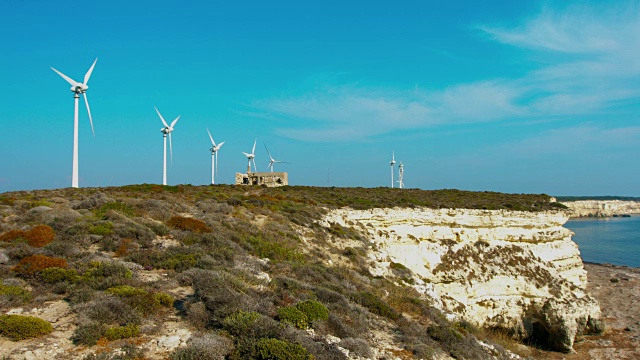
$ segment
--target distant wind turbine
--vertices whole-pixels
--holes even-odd
[[[252,150],[253,151],[249,154],[250,153],[241,152],[247,157],[248,161],[248,166],[247,171],[248,173],[251,172],[251,163],[253,163],[254,168],[254,172],[257,172],[257,169],[255,163],[255,149],[257,140],[258,139],[254,140],[254,144]]]
[[[271,155],[266,145],[265,143],[265,148],[269,156],[270,160],[269,165],[268,163],[268,168],[270,168],[270,172],[274,172],[274,164],[277,163],[282,163],[289,164],[289,162],[279,161],[274,159]]]
[[[399,187],[399,188],[403,189],[404,187],[404,181],[403,183],[404,177],[404,166],[402,162],[400,162],[398,166],[399,176],[399,181],[398,179]]]
[[[394,152],[392,152],[392,161],[390,162],[391,170],[391,188],[394,188],[394,167],[396,163],[395,158]]]
[[[224,141],[220,143],[217,146],[209,131],[207,127],[207,131],[212,144],[212,146],[210,149],[212,156],[212,165],[211,169],[212,173],[211,178],[211,184],[215,184],[215,176],[218,172],[217,167],[218,169],[218,152],[222,146],[225,142]]]
[[[180,114],[169,126],[162,116],[156,107],[154,107],[162,122],[164,126],[160,131],[163,133],[163,139],[164,143],[163,150],[163,185],[167,185],[166,174],[167,174],[166,159],[166,140],[168,134],[169,136],[170,148],[171,164],[172,162],[172,138],[171,133],[173,132],[175,124],[176,124],[180,117]]]
[[[78,188],[78,145],[78,100],[81,94],[83,95],[85,102],[93,134],[95,136],[90,109],[86,93],[88,89],[87,84],[97,61],[97,57],[92,65],[85,75],[82,83],[77,82],[59,71],[52,67],[50,68],[64,79],[71,85],[71,90],[74,94],[74,139],[73,148],[72,171],[72,187]]]

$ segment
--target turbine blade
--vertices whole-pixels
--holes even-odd
[[[91,126],[92,132],[95,139],[94,125],[93,127],[92,116],[90,110],[90,109],[87,96],[86,93],[83,93],[84,98],[88,114]]]
[[[257,166],[256,168],[255,158],[252,159],[252,160],[254,167],[254,172],[257,172]]]
[[[85,86],[88,82],[92,72],[98,59],[96,58],[94,62],[88,71],[85,75],[84,80],[84,81]]]
[[[207,131],[213,146],[214,147],[216,147],[216,145],[207,127]]]
[[[266,145],[266,142],[264,145],[266,150],[268,154],[270,159],[273,160],[273,159]]]
[[[172,122],[170,127],[173,128],[179,119],[180,117],[180,115]]]
[[[217,148],[220,149],[225,142],[225,141],[222,142],[217,145]]]
[[[170,145],[170,149],[171,165],[172,163],[172,136],[170,132],[169,135]]]
[[[160,113],[158,109],[155,106],[154,108],[159,116],[162,122],[165,127],[169,127],[169,126],[166,122],[163,117]]]
[[[252,149],[252,153],[250,154],[255,154],[255,150],[257,139],[256,140],[255,138],[253,147]]]
[[[51,68],[51,69],[61,76],[64,79],[70,84],[73,86],[75,86],[79,84],[74,80],[70,78],[64,74],[52,67]]]

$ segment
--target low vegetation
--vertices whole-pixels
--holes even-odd
[[[16,315],[0,315],[0,335],[4,336],[14,341],[24,340],[25,339],[38,337],[49,334],[53,329],[51,323],[36,317]]]
[[[164,186],[144,184],[112,188],[17,192],[0,194],[0,277],[0,311],[6,312],[11,306],[44,307],[52,301],[64,301],[71,306],[76,327],[72,337],[74,344],[90,347],[110,342],[123,347],[122,353],[141,357],[137,344],[160,333],[169,316],[174,316],[195,333],[186,345],[166,355],[171,359],[346,359],[342,349],[367,359],[373,356],[371,332],[386,328],[407,358],[430,358],[445,353],[457,358],[486,358],[486,350],[475,341],[477,333],[471,326],[452,323],[406,283],[412,281],[410,270],[395,262],[391,267],[398,280],[371,276],[365,250],[370,245],[360,231],[334,224],[327,228],[316,224],[329,209],[346,206],[358,209],[395,206],[445,208],[502,209],[537,211],[557,209],[563,206],[549,202],[548,195],[516,195],[445,190],[290,187],[274,188],[225,186]],[[1,316],[0,334],[15,341],[50,334],[52,325],[40,318]],[[336,241],[350,241],[348,247],[338,249],[332,245]],[[112,355],[95,354],[86,359],[112,359]],[[492,356],[507,356],[498,348]],[[330,336],[339,340],[330,342],[323,340]],[[515,266],[520,258],[514,254]]]

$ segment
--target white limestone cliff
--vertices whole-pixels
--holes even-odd
[[[583,200],[579,201],[561,202],[572,211],[571,217],[608,217],[620,215],[640,214],[640,202],[636,201],[606,200]]]
[[[361,210],[339,209],[331,211],[321,223],[327,227],[333,223],[361,230],[372,243],[368,255],[372,261],[373,275],[398,276],[397,269],[406,267],[413,273],[411,279],[404,279],[444,309],[478,325],[508,329],[518,340],[533,336],[547,341],[558,350],[571,351],[575,337],[583,333],[602,331],[599,304],[586,293],[586,275],[577,245],[571,240],[572,232],[562,226],[568,219],[569,213],[564,211],[530,212],[499,210],[490,210],[405,208]]]

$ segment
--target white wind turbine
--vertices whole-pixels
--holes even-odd
[[[391,188],[394,188],[394,167],[396,163],[395,158],[394,151],[392,154],[392,161],[390,162],[391,170]]]
[[[217,170],[218,166],[218,163],[217,154],[219,150],[225,142],[224,141],[216,145],[216,144],[209,131],[207,127],[207,131],[212,144],[212,146],[210,149],[212,156],[212,167],[211,184],[215,184],[215,174],[219,171]]]
[[[269,156],[270,160],[269,165],[268,163],[268,168],[270,168],[270,172],[274,172],[274,164],[277,163],[284,163],[289,164],[289,162],[279,161],[274,159],[271,155],[265,143],[265,148]]]
[[[400,189],[404,188],[404,181],[403,183],[404,175],[404,166],[402,162],[400,162],[398,166],[399,176],[399,181],[398,179],[399,187]]]
[[[254,144],[252,150],[253,151],[249,154],[250,153],[241,152],[247,157],[248,161],[248,164],[247,173],[250,173],[251,171],[251,163],[253,163],[254,168],[254,172],[257,172],[257,169],[255,163],[255,149],[257,140],[258,139],[254,140]]]
[[[81,93],[84,97],[84,98],[93,134],[95,136],[89,104],[87,98],[86,92],[88,88],[87,84],[97,61],[97,57],[92,65],[85,75],[82,83],[77,82],[59,71],[52,67],[50,68],[72,85],[71,90],[74,94],[74,134],[72,174],[72,187],[78,188],[78,100]]]
[[[180,117],[180,114],[169,126],[162,116],[156,107],[154,107],[162,122],[164,126],[160,131],[163,133],[164,146],[163,147],[163,185],[167,185],[166,175],[167,171],[166,164],[166,140],[168,134],[169,136],[171,160],[172,163],[172,139],[171,134],[174,129],[175,124],[176,124]]]

